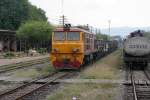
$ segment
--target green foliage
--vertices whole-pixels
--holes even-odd
[[[150,39],[150,32],[145,32],[144,35]]]
[[[10,58],[15,57],[15,54],[11,52],[7,52],[4,56],[6,58]]]
[[[26,23],[21,25],[21,26],[17,32],[17,37],[20,39],[27,39],[29,41],[49,41],[50,39],[53,28],[53,26],[46,22],[42,21],[28,21],[30,22],[26,22]]]
[[[21,24],[27,21],[28,20],[40,20],[47,21],[47,19],[45,15],[45,12],[41,9],[34,6],[29,3],[28,0],[0,0],[0,29],[4,29],[17,30]]]
[[[47,49],[45,48],[39,48],[37,51],[38,53],[43,54],[47,52]]]
[[[28,6],[28,1],[26,0],[0,0],[0,28],[3,29],[10,29],[14,30],[18,28],[20,25],[20,24],[26,20],[27,20],[28,16],[29,7]]]
[[[41,73],[46,74],[48,75],[50,72],[54,72],[55,71],[54,67],[51,66],[53,65],[47,65],[49,66],[44,66],[41,71]]]
[[[37,6],[30,5],[29,12],[29,16],[28,20],[32,20],[41,21],[47,21],[47,17],[45,16],[45,12],[40,8],[35,7]]]
[[[105,34],[98,33],[97,35],[96,33],[96,39],[105,40],[109,40],[110,38],[111,37]]]

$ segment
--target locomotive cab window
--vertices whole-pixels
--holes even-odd
[[[80,33],[78,32],[68,32],[67,35],[67,40],[77,41],[80,40]]]
[[[55,32],[54,35],[54,40],[58,41],[65,40],[65,33],[63,32]]]

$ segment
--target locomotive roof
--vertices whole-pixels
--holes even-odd
[[[131,32],[129,36],[129,38],[138,36],[143,37],[144,35],[144,31],[138,30],[137,31]]]
[[[93,33],[83,29],[79,28],[70,28],[69,32],[83,32],[91,34],[93,34]],[[64,32],[64,29],[62,28],[57,28],[53,31],[58,32]],[[67,32],[67,31],[66,30],[66,32]]]

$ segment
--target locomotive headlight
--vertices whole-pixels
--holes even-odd
[[[78,48],[74,48],[73,47],[72,52],[78,52],[80,50]]]

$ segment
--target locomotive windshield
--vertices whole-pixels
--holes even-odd
[[[54,35],[54,40],[58,41],[65,40],[65,33],[63,32],[55,32]]]
[[[73,40],[77,41],[80,40],[80,33],[78,32],[67,32],[67,40],[72,40],[75,41]]]

